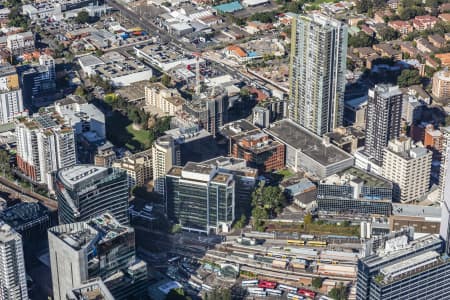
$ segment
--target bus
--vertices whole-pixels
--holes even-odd
[[[168,263],[173,263],[179,260],[180,258],[181,257],[178,256],[168,259]]]
[[[304,300],[305,298],[303,296],[292,293],[288,293],[287,295],[287,299],[290,300]]]
[[[266,297],[267,295],[267,293],[263,290],[265,289],[253,288],[248,288],[248,291],[249,295],[253,296]]]
[[[300,288],[297,293],[300,295],[308,297],[314,299],[316,295],[316,293],[310,290],[306,289]]]
[[[201,287],[202,289],[208,292],[214,291],[213,290],[213,288],[211,286],[204,284],[202,284]]]
[[[287,243],[288,245],[303,246],[305,245],[305,241],[303,240],[287,240]]]
[[[242,281],[241,286],[244,287],[250,286],[254,286],[258,285],[259,281],[255,279],[256,280],[246,280]]]
[[[188,283],[192,288],[198,291],[200,291],[202,289],[201,285],[197,284],[194,282],[190,280],[189,279]]]
[[[282,284],[281,283],[278,287],[279,290],[287,291],[292,293],[296,293],[297,292],[297,288],[290,286]]]
[[[267,288],[265,291],[266,291],[268,295],[279,296],[281,296],[283,292],[280,290]]]
[[[316,241],[307,241],[307,246],[325,247],[326,247],[327,243],[326,241],[320,241],[314,240]]]
[[[261,288],[266,288],[275,289],[277,285],[277,282],[275,282],[264,280],[260,280],[258,284],[258,287]]]

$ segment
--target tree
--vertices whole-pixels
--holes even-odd
[[[182,229],[181,225],[178,224],[174,224],[171,229],[171,233],[173,234],[178,233],[182,231]]]
[[[255,207],[260,207],[267,211],[268,215],[272,216],[276,213],[280,213],[285,204],[285,197],[281,189],[277,186],[260,186],[252,195],[252,205]]]
[[[216,289],[209,293],[207,293],[207,299],[210,300],[230,300],[232,299],[231,295],[231,291],[228,289]]]
[[[86,96],[86,91],[84,87],[80,85],[81,86],[78,86],[74,92],[75,95],[82,97]]]
[[[11,168],[10,165],[10,156],[6,150],[0,149],[0,170],[3,170],[2,175],[5,176],[5,174],[9,173]]]
[[[368,0],[359,0],[361,1],[357,1],[356,5],[356,9],[358,13],[367,13],[369,8],[370,8],[370,4]]]
[[[234,224],[235,229],[242,229],[245,225],[247,221],[247,219],[245,215],[246,214],[242,214],[239,220],[237,222],[236,220],[235,226]]]
[[[169,87],[171,86],[171,77],[168,75],[167,74],[163,74],[161,78],[161,82],[164,86]]]
[[[397,39],[399,37],[399,33],[395,30],[393,28],[389,27],[386,26],[378,31],[378,34],[381,38],[382,39],[386,41],[389,41]]]
[[[348,41],[348,46],[351,47],[357,48],[362,47],[371,47],[373,43],[373,38],[361,31],[356,34],[357,35],[349,36]]]
[[[186,296],[183,289],[181,288],[175,288],[177,289],[172,289],[166,296],[165,300],[184,300],[191,299],[190,297]]]
[[[79,12],[75,18],[75,21],[80,24],[88,23],[90,19],[89,13],[87,11],[83,10]]]
[[[346,300],[347,298],[347,289],[341,281],[338,286],[337,286],[332,289],[331,290],[328,295],[332,298],[336,300]]]
[[[271,11],[273,12],[266,12],[256,13],[250,16],[250,21],[258,21],[264,23],[271,23],[275,22],[276,11]]]
[[[313,218],[311,214],[308,214],[304,216],[303,221],[305,225],[308,225],[312,223],[313,222]]]
[[[418,70],[414,69],[405,69],[397,79],[397,84],[401,87],[405,87],[413,85],[420,84],[421,82],[421,78]]]
[[[318,289],[320,289],[322,287],[323,279],[320,277],[316,277],[312,279],[312,283],[311,283],[313,288]]]

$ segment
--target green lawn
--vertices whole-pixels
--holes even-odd
[[[106,118],[106,123],[107,137],[113,144],[118,146],[127,147],[131,151],[135,152],[143,150],[150,148],[153,141],[151,134],[149,130],[136,130],[132,128],[132,122],[128,118],[117,111],[114,111],[111,115]]]

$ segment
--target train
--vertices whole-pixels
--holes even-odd
[[[313,240],[309,239],[307,240],[287,240],[287,244],[289,245],[300,246],[304,246],[321,247],[326,247],[328,242],[319,240]]]
[[[288,245],[303,246],[305,245],[305,241],[303,240],[287,240],[287,243]]]
[[[306,244],[307,246],[320,247],[325,247],[327,246],[327,242],[325,241],[309,240],[311,241],[307,241]]]

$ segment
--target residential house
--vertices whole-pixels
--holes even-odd
[[[446,41],[444,37],[438,34],[435,34],[428,36],[428,40],[437,48],[441,48],[445,46],[446,45]],[[450,20],[448,21],[449,23],[450,21]]]
[[[385,57],[389,57],[396,60],[401,60],[402,58],[402,52],[398,50],[394,49],[393,45],[389,43],[381,43],[373,46],[374,50],[376,50],[381,56]]]
[[[431,53],[429,54],[436,52],[438,49],[430,43],[427,39],[423,38],[420,38],[416,40],[416,46],[418,50],[424,53]]]
[[[423,16],[416,16],[412,22],[415,29],[420,31],[428,29],[432,29],[436,24],[438,22],[438,18],[430,15],[425,15]]]
[[[406,35],[414,30],[413,26],[407,21],[397,20],[393,21],[388,22],[388,26],[399,32],[403,35]]]

